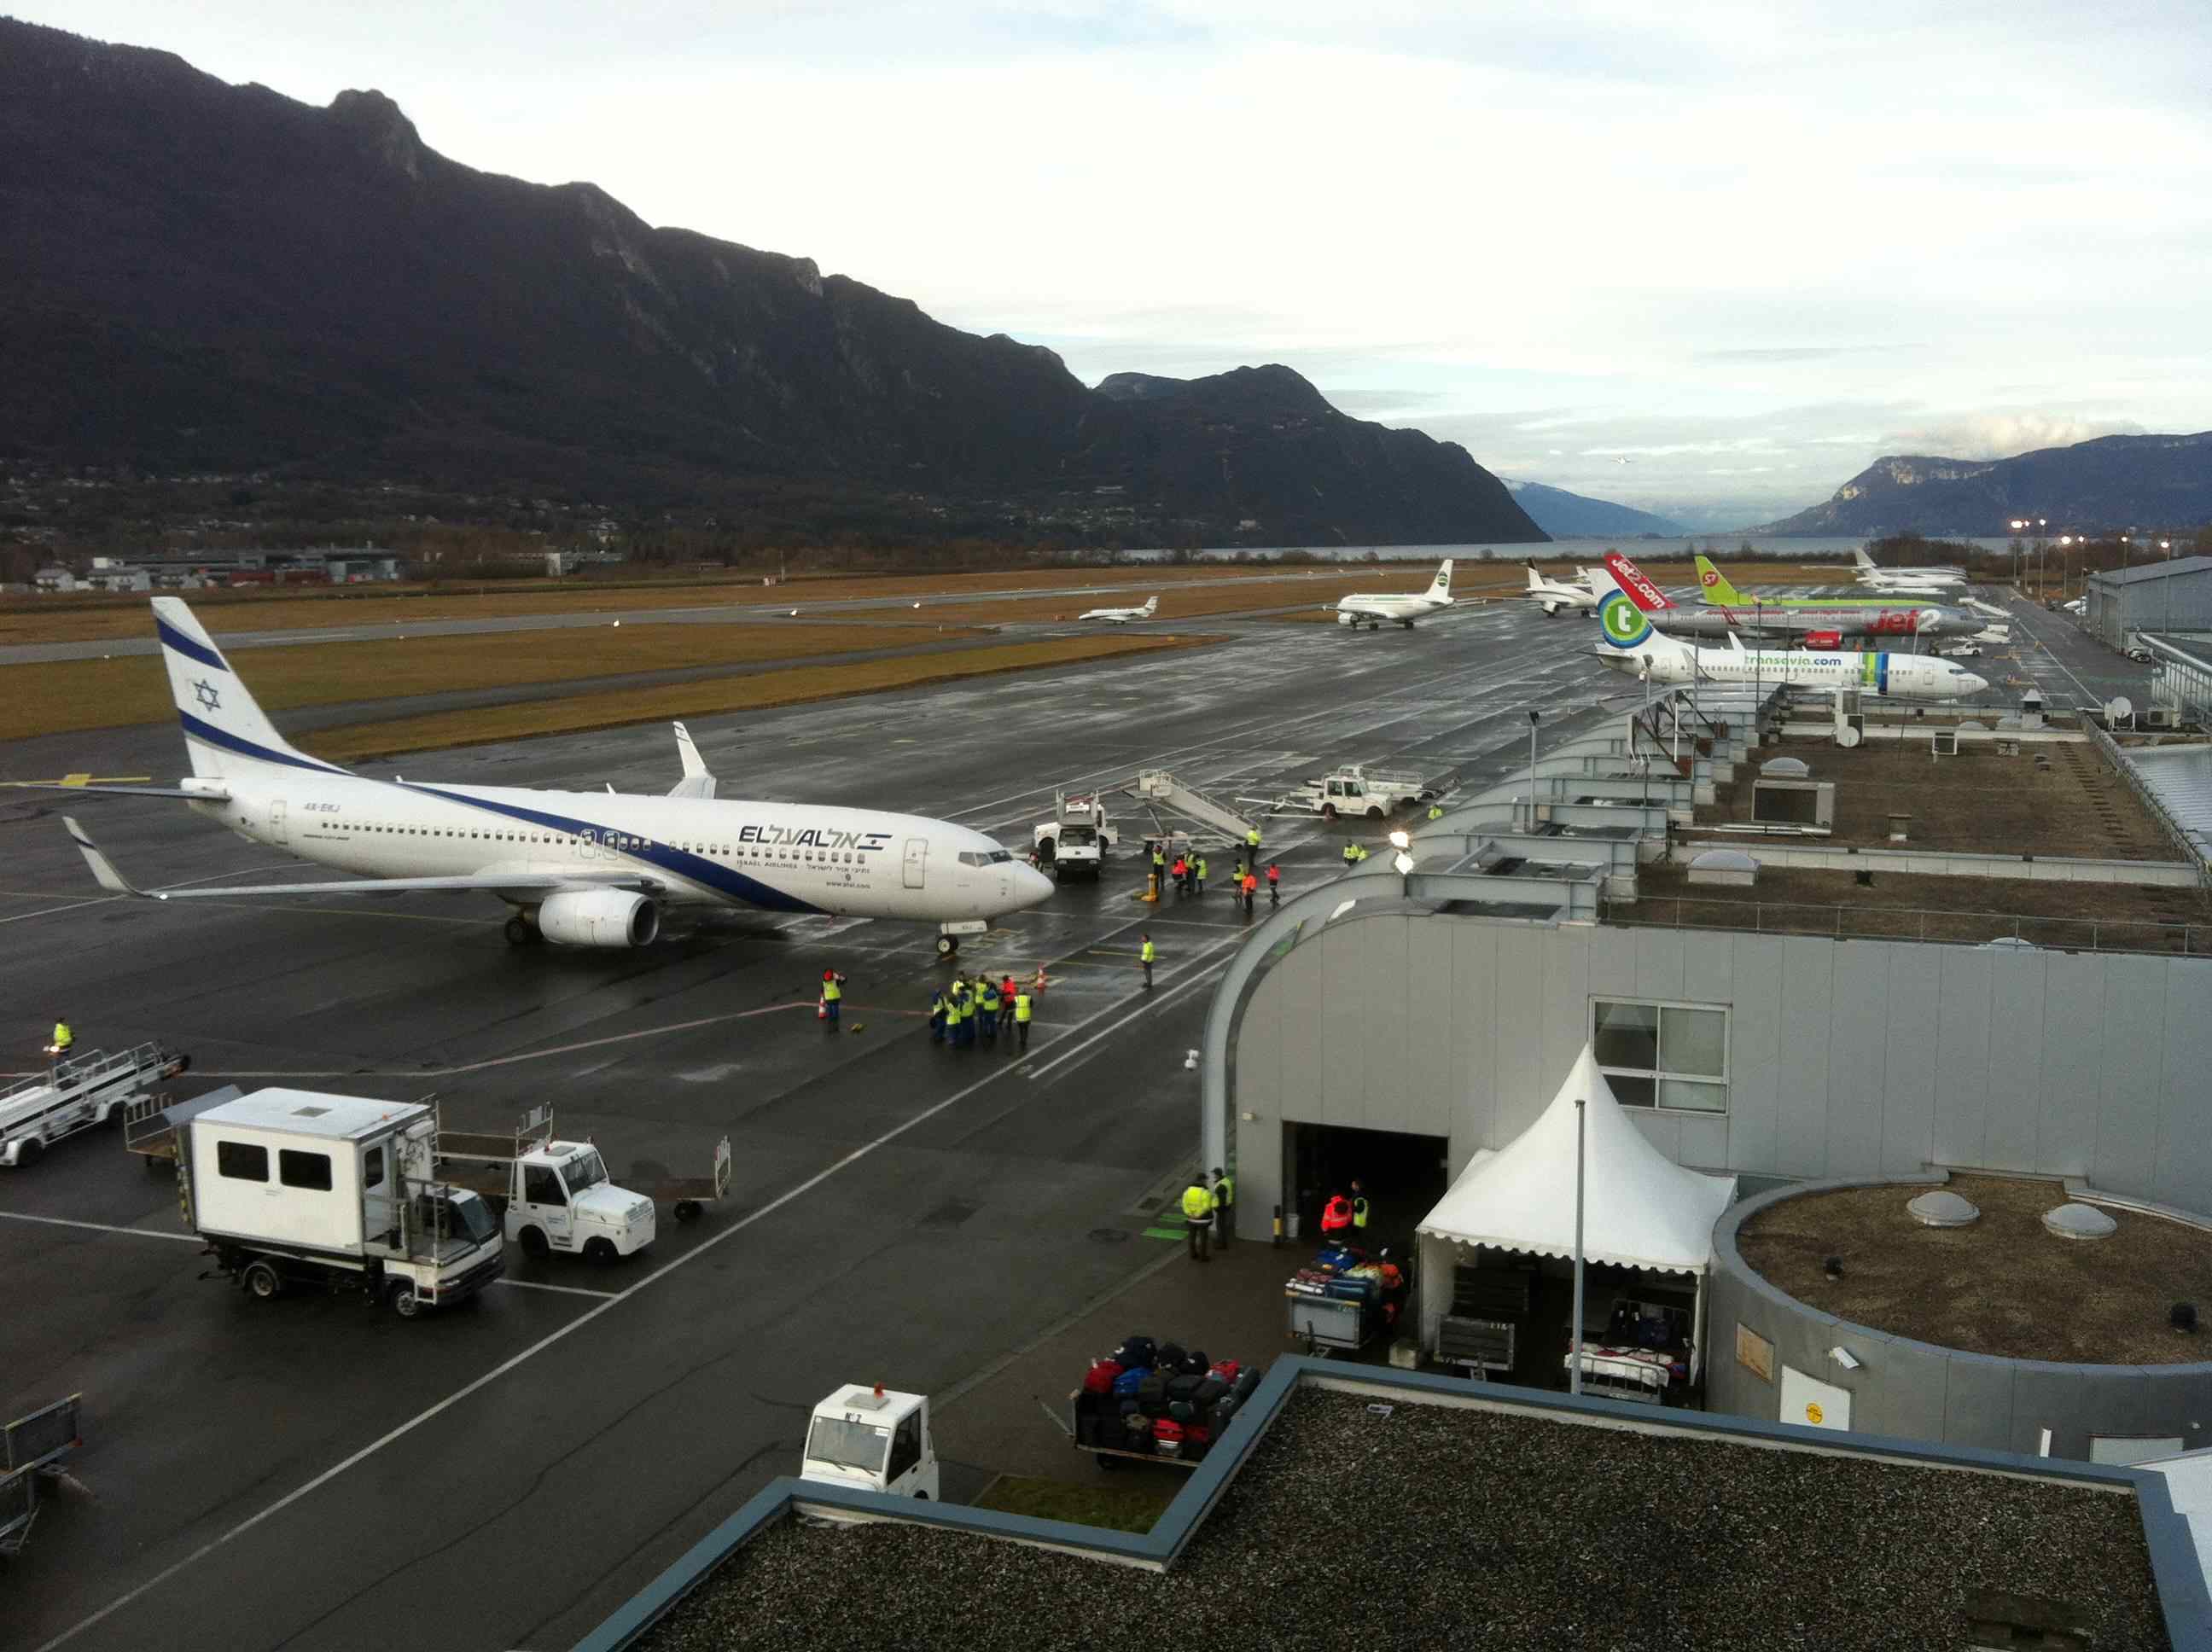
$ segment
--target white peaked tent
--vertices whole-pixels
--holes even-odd
[[[1577,1099],[1585,1100],[1583,1255],[1587,1262],[1697,1275],[1699,1343],[1704,1340],[1704,1275],[1711,1260],[1712,1231],[1720,1215],[1735,1199],[1736,1178],[1690,1170],[1667,1159],[1626,1115],[1586,1045],[1543,1114],[1503,1151],[1479,1153],[1418,1228],[1423,1345],[1434,1348],[1437,1325],[1450,1308],[1453,1265],[1473,1260],[1470,1248],[1481,1247],[1572,1259],[1576,1222]]]

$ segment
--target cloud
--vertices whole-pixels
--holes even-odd
[[[1897,431],[1882,438],[1881,451],[1887,454],[1911,454],[1974,460],[1998,460],[2039,449],[2069,446],[2107,435],[2145,434],[2145,426],[2130,419],[2096,419],[2036,413],[1986,413],[1958,416],[1915,428]]]

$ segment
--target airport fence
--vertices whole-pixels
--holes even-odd
[[[1632,902],[1606,902],[1604,920],[1620,925],[1717,929],[1844,938],[1879,938],[1971,943],[2021,943],[2056,951],[2118,951],[2212,957],[2212,922],[2160,920],[2051,917],[2025,914],[1669,896],[1645,896]]]

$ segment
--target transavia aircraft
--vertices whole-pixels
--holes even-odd
[[[1948,701],[1976,695],[1988,687],[1986,680],[1948,659],[1920,655],[1819,651],[1749,651],[1733,637],[1728,649],[1704,649],[1656,632],[1650,621],[1668,601],[1626,559],[1608,554],[1606,568],[1595,572],[1601,639],[1596,653],[1610,668],[1661,684],[1702,681],[1767,683],[1824,689],[1847,689],[1895,698]]]
[[[1578,568],[1576,581],[1554,581],[1545,578],[1533,564],[1527,567],[1528,584],[1525,597],[1540,604],[1547,617],[1554,616],[1565,608],[1594,613],[1597,600],[1589,583],[1589,569]]]
[[[1872,592],[1864,596],[1819,598],[1753,598],[1741,594],[1705,556],[1694,558],[1701,583],[1702,606],[1693,609],[1668,608],[1652,616],[1656,628],[1672,635],[1723,637],[1732,632],[1802,638],[1810,647],[1834,648],[1844,638],[1863,636],[1968,636],[1982,631],[1987,622],[1964,609],[1936,605],[1881,602]]]
[[[1872,589],[1901,594],[1929,594],[1962,587],[1968,582],[1962,569],[1936,567],[1881,568],[1863,549],[1853,552],[1857,582]]]
[[[1357,628],[1362,624],[1378,630],[1383,623],[1398,623],[1411,630],[1418,620],[1453,606],[1450,588],[1453,561],[1444,559],[1426,592],[1418,594],[1346,595],[1336,605],[1337,624]]]
[[[1098,621],[1115,623],[1125,623],[1152,618],[1159,603],[1156,594],[1149,598],[1141,606],[1120,608],[1097,608],[1079,615],[1079,621]]]
[[[685,775],[666,797],[449,785],[362,777],[288,745],[181,599],[153,599],[157,631],[194,773],[173,788],[125,786],[70,788],[174,798],[249,839],[357,876],[341,881],[168,891],[149,897],[380,894],[422,890],[487,891],[511,905],[507,940],[617,948],[646,946],[657,938],[664,908],[735,907],[938,922],[939,954],[951,955],[960,934],[982,932],[990,919],[1039,903],[1053,893],[1052,881],[979,832],[947,822],[865,809],[722,800],[682,724],[675,726]],[[141,896],[77,823],[64,820],[102,887]]]

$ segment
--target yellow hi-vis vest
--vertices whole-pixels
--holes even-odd
[[[1233,1206],[1235,1186],[1233,1176],[1225,1175],[1218,1179],[1214,1190],[1218,1203],[1223,1207]]]
[[[1342,857],[1346,865],[1356,864],[1361,856],[1358,846],[1354,843],[1347,842],[1343,849]]]
[[[67,1052],[74,1043],[73,1031],[66,1022],[58,1022],[53,1028],[52,1042],[56,1048],[62,1052]]]
[[[836,1002],[842,999],[842,987],[834,977],[824,981],[821,996],[825,1002]]]
[[[1182,1208],[1186,1219],[1194,1222],[1208,1219],[1212,1207],[1212,1195],[1203,1186],[1194,1184],[1188,1187],[1182,1198]]]
[[[986,1015],[995,1015],[1000,1006],[1000,995],[995,987],[988,987],[984,991],[981,1000],[981,1007]]]
[[[1368,1200],[1363,1195],[1352,1200],[1354,1229],[1364,1230],[1369,1224],[1370,1206]]]
[[[1032,1019],[1032,1003],[1030,994],[1026,992],[1017,993],[1014,1000],[1016,1022],[1019,1023],[1027,1023]]]
[[[1156,947],[1152,941],[1148,938],[1143,942],[1141,952],[1142,963],[1150,963],[1156,961]]]

